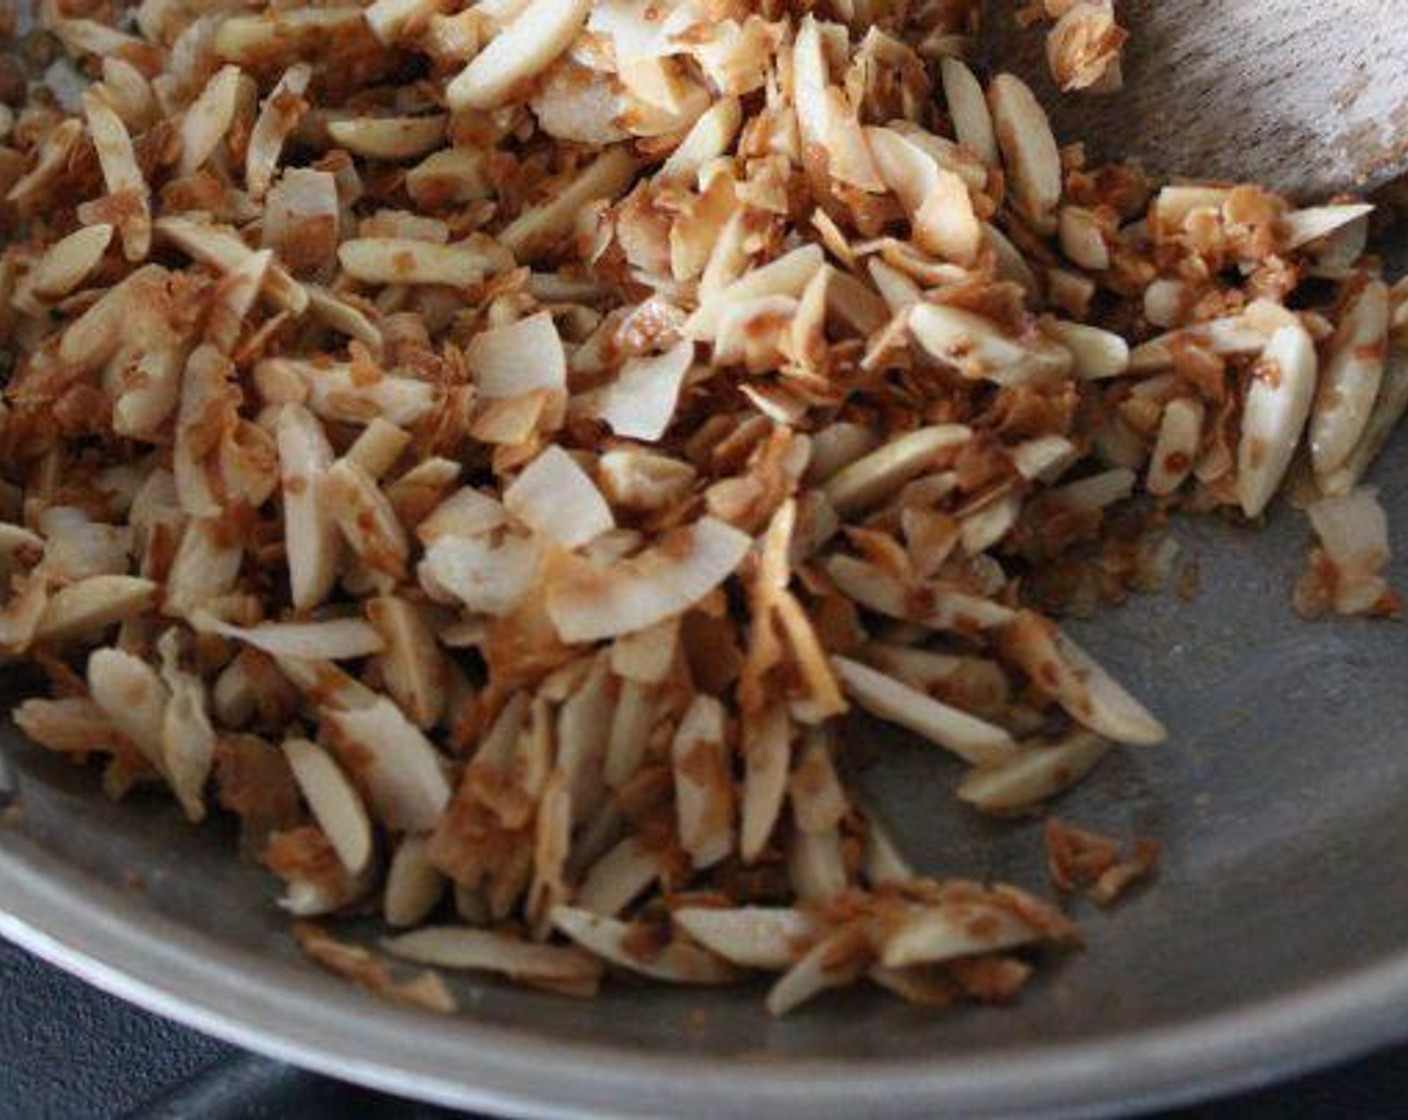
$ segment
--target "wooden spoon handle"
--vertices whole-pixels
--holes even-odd
[[[997,68],[1014,70],[1034,85],[1063,142],[1084,140],[1092,160],[1134,158],[1159,175],[1260,182],[1298,197],[1322,196],[1345,190],[1365,191],[1402,173],[1408,165],[1408,4],[1403,0],[1342,0],[1327,4],[1290,0],[1118,0],[1118,19],[1131,33],[1124,60],[1124,89],[1109,95],[1059,94],[1046,69],[1043,28],[1018,29],[1010,1],[985,5],[984,56]]]

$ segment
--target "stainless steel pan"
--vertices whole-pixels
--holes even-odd
[[[21,793],[20,810],[0,831],[0,933],[118,994],[236,1043],[340,1076],[438,1102],[525,1115],[702,1115],[1000,1117],[1106,1114],[1252,1084],[1408,1035],[1408,635],[1400,622],[1299,622],[1287,594],[1303,560],[1307,531],[1302,517],[1282,508],[1259,535],[1204,521],[1180,526],[1185,553],[1201,561],[1201,585],[1192,603],[1164,593],[1101,616],[1081,636],[1171,724],[1169,744],[1117,755],[1058,809],[1073,821],[1161,838],[1167,857],[1159,883],[1111,912],[1084,914],[1089,947],[1045,970],[1016,1008],[932,1014],[857,992],[823,1000],[781,1023],[767,1020],[757,989],[709,993],[614,985],[598,1001],[580,1002],[484,983],[461,986],[466,1013],[449,1020],[382,1005],[313,970],[296,955],[265,875],[232,859],[232,836],[188,827],[159,799],[113,807],[98,794],[96,777],[5,736]],[[937,752],[912,743],[882,742],[869,784],[921,865],[932,873],[989,875],[1042,889],[1038,824],[977,821],[946,793],[957,773]],[[1376,470],[1401,552],[1408,552],[1408,441],[1399,440]],[[1408,565],[1398,564],[1398,586],[1408,588]]]

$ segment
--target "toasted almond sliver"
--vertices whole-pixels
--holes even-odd
[[[223,272],[229,272],[246,263],[255,251],[247,246],[232,228],[172,215],[159,218],[155,224],[156,231],[194,258],[209,264]],[[274,261],[267,270],[264,291],[278,306],[300,315],[307,308],[307,296],[301,285]]]
[[[787,908],[747,907],[728,909],[685,907],[672,912],[672,920],[707,949],[741,967],[774,971],[789,968],[817,934],[814,922],[802,911]]]
[[[125,123],[95,91],[90,89],[83,94],[83,107],[108,193],[131,198],[136,202],[136,213],[121,222],[124,256],[130,261],[144,260],[150,249],[152,227],[147,183],[137,163],[132,142]]]
[[[383,940],[383,946],[390,954],[404,960],[440,968],[496,972],[511,976],[548,980],[595,980],[601,973],[601,963],[577,949],[537,944],[501,933],[464,927],[433,926]]]
[[[780,1018],[828,989],[847,986],[863,974],[871,962],[871,956],[855,926],[846,926],[817,941],[770,989],[766,1003],[769,1014]]]
[[[297,782],[314,815],[346,870],[353,875],[359,874],[369,865],[373,852],[373,839],[371,825],[360,796],[336,762],[321,748],[307,739],[285,740],[282,749]]]
[[[355,659],[382,652],[386,644],[374,626],[361,618],[344,618],[318,622],[266,622],[249,628],[230,625],[206,613],[198,612],[192,617],[192,624],[198,631],[210,633],[245,643],[273,656],[338,660]]]
[[[383,825],[394,830],[427,831],[434,827],[449,800],[451,790],[435,748],[389,699],[377,697],[368,706],[323,712],[324,723],[334,732],[334,745],[343,762],[366,789],[377,817]]]
[[[1029,341],[1020,341],[1006,337],[993,323],[981,316],[958,308],[921,302],[909,309],[909,327],[917,341],[932,357],[955,366],[965,377],[992,381],[1000,385],[1015,385],[1043,379],[1065,376],[1073,368],[1072,353],[1062,345],[1036,336]]]
[[[434,209],[450,204],[459,204],[491,196],[492,190],[485,153],[475,148],[451,147],[432,152],[406,174],[405,183],[407,193],[418,206]]]
[[[106,223],[83,227],[52,245],[37,264],[28,278],[30,288],[36,297],[46,300],[54,300],[67,295],[81,285],[101,261],[112,239],[114,228]]]
[[[965,776],[956,789],[957,796],[986,812],[1002,814],[1022,811],[1050,798],[1076,783],[1114,748],[1110,741],[1083,729],[1067,734],[1058,743],[1025,745],[1019,754],[999,765],[974,769]]]
[[[228,65],[216,72],[200,94],[187,110],[180,129],[181,141],[181,155],[178,170],[182,176],[191,175],[205,164],[230,129],[238,102],[242,73],[238,66]]]
[[[367,158],[394,161],[416,159],[439,147],[444,136],[446,117],[437,115],[417,117],[366,117],[330,122],[327,131],[333,140],[354,154]]]
[[[335,522],[319,495],[323,480],[333,463],[333,451],[319,421],[300,404],[287,404],[281,410],[277,424],[277,438],[284,506],[287,561],[293,604],[300,609],[308,609],[323,601],[334,583],[340,542]]]
[[[585,23],[591,7],[590,0],[531,0],[497,36],[447,85],[446,96],[451,109],[495,109],[510,100],[516,90],[547,68],[571,43]]]
[[[297,63],[286,70],[264,101],[250,134],[246,154],[245,177],[246,188],[255,200],[262,198],[269,188],[279,161],[283,145],[296,128],[306,108],[306,104],[302,99],[307,90],[312,74],[311,68],[305,63]]]
[[[996,136],[1021,214],[1039,230],[1049,232],[1055,229],[1055,213],[1062,197],[1063,177],[1059,150],[1046,114],[1030,89],[1022,80],[1011,74],[998,74],[987,91]]]
[[[389,865],[384,893],[384,914],[387,924],[393,928],[403,928],[418,925],[432,913],[444,894],[445,879],[429,858],[424,836],[408,835],[399,843]]]
[[[660,856],[635,837],[627,837],[593,865],[576,894],[575,905],[596,914],[615,917],[659,878],[662,870]]]
[[[733,967],[704,950],[684,942],[674,941],[648,956],[637,956],[631,952],[631,926],[627,923],[567,906],[557,906],[552,912],[552,922],[557,929],[593,954],[614,965],[655,979],[676,983],[712,985],[733,983],[741,976]]]
[[[709,867],[728,856],[734,846],[732,781],[729,774],[725,738],[725,712],[720,701],[703,695],[696,698],[681,720],[671,747],[675,778],[675,795],[680,843],[698,869]]]
[[[142,659],[116,648],[101,648],[90,655],[87,667],[87,680],[92,698],[117,729],[130,740],[159,771],[162,766],[161,740],[165,709],[170,699],[170,692],[155,669]]]
[[[1273,497],[1287,471],[1309,417],[1314,398],[1318,362],[1314,342],[1303,326],[1293,319],[1274,333],[1261,355],[1262,371],[1252,379],[1246,393],[1238,453],[1237,480],[1238,498],[1244,513],[1251,518],[1261,513]]]
[[[927,470],[940,453],[961,446],[971,438],[972,430],[961,424],[943,424],[923,428],[905,434],[849,464],[834,474],[826,484],[825,493],[832,507],[843,517],[849,517],[885,500],[902,486]]]
[[[362,238],[343,242],[338,248],[338,259],[348,274],[358,280],[374,284],[434,284],[462,288],[479,283],[494,263],[480,251],[461,245],[437,245],[429,242],[404,238]]]
[[[1021,611],[1004,633],[1004,648],[1011,659],[1056,699],[1071,716],[1094,731],[1118,742],[1137,744],[1154,744],[1164,740],[1168,734],[1162,724],[1131,696],[1101,667],[1053,624],[1028,611]]]
[[[878,717],[897,724],[977,765],[993,765],[1010,757],[1017,751],[1016,743],[1007,731],[936,700],[859,662],[833,655],[832,662],[846,689],[862,706]]]
[[[884,966],[895,968],[923,963],[930,964],[950,959],[1011,948],[1038,940],[1039,932],[1006,908],[970,903],[953,903],[913,908],[902,920],[887,928],[880,956]]]
[[[96,575],[65,587],[53,594],[40,617],[35,635],[36,639],[54,642],[96,637],[110,626],[139,616],[150,610],[155,603],[157,587],[152,581],[124,575]]]
[[[531,260],[540,253],[553,247],[561,236],[571,230],[583,208],[593,201],[614,198],[627,188],[635,176],[636,163],[625,145],[611,147],[540,205],[527,208],[499,233],[499,241],[520,261]]]
[[[1344,463],[1363,434],[1382,383],[1388,347],[1389,293],[1387,285],[1378,280],[1369,282],[1346,307],[1339,326],[1328,347],[1317,388],[1317,398],[1310,425],[1310,445],[1316,476],[1327,477]]]

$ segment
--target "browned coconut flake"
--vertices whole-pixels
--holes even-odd
[[[1042,810],[1117,750],[1162,741],[1166,727],[1050,617],[1145,589],[1172,554],[1151,528],[1175,506],[1256,519],[1290,486],[1317,539],[1294,599],[1301,614],[1393,615],[1387,522],[1366,474],[1408,406],[1408,290],[1365,253],[1372,205],[1348,198],[1300,208],[1247,184],[1151,183],[1135,167],[1091,167],[1022,80],[975,67],[973,5],[779,7],[623,0],[491,0],[454,12],[434,0],[306,8],[198,1],[41,15],[88,84],[68,102],[39,95],[0,114],[6,243],[0,254],[0,333],[8,371],[0,414],[0,653],[41,663],[55,694],[19,705],[16,725],[51,751],[103,760],[106,792],[164,787],[193,822],[225,809],[240,817],[242,847],[282,881],[281,905],[300,919],[380,915],[392,958],[585,996],[622,971],[672,984],[720,985],[768,973],[773,1014],[862,979],[923,1006],[1012,998],[1042,949],[1079,940],[1061,912],[1012,888],[922,877],[854,782],[868,720],[933,744],[955,812],[1011,817]],[[1108,0],[1047,0],[1048,61],[1063,91],[1116,89],[1125,35]],[[1109,901],[1154,870],[1156,844],[1119,844],[1052,819],[1045,830],[1054,886]],[[294,934],[314,961],[380,995],[443,1012],[455,1003],[436,972],[404,982],[380,954],[303,923]]]

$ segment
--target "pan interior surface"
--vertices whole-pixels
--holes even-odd
[[[1119,751],[1053,810],[1076,824],[1159,839],[1165,852],[1159,881],[1107,912],[1076,906],[1089,940],[1084,950],[1047,962],[1016,1008],[932,1013],[857,991],[823,999],[781,1023],[767,1019],[758,986],[726,991],[671,990],[614,982],[595,1001],[575,1001],[474,980],[454,981],[465,1012],[448,1020],[380,1005],[301,963],[269,877],[234,858],[230,831],[187,827],[174,807],[154,796],[114,806],[101,797],[95,771],[71,766],[5,733],[21,796],[0,834],[0,929],[122,993],[244,1043],[379,1085],[455,1103],[556,1113],[716,1112],[733,1101],[768,1101],[789,1114],[841,1115],[863,1097],[877,1114],[1022,1115],[1181,1096],[1383,1040],[1408,1010],[1408,878],[1400,870],[1408,829],[1408,648],[1400,622],[1300,621],[1288,601],[1309,540],[1306,520],[1283,505],[1259,533],[1200,518],[1176,522],[1182,562],[1198,565],[1197,591],[1142,596],[1074,630],[1171,728],[1166,745]],[[920,743],[876,736],[865,784],[923,872],[999,879],[1047,893],[1038,821],[983,821],[950,797],[959,768]],[[1374,478],[1401,546],[1408,517],[1403,438],[1385,452]],[[1351,1007],[1344,998],[1363,989],[1381,999]],[[1398,561],[1395,583],[1408,586],[1408,565]]]

